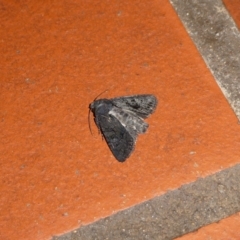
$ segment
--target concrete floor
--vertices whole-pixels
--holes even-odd
[[[1,62],[0,129],[2,134],[0,149],[1,156],[0,183],[0,222],[1,228],[0,239],[40,239],[70,240],[83,239],[180,239],[239,239],[240,212],[239,155],[240,139],[239,122],[240,110],[239,77],[239,51],[240,1],[225,0],[223,6],[221,1],[152,0],[148,1],[106,1],[92,2],[79,0],[42,2],[28,0],[24,2],[2,1],[0,10]],[[106,90],[101,97],[106,98],[135,94],[150,93],[156,95],[159,101],[157,111],[146,120],[150,126],[148,132],[138,138],[135,150],[129,159],[122,164],[116,161],[91,120],[93,135],[89,132],[88,119],[88,106],[98,94]]]

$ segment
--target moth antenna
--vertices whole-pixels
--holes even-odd
[[[89,107],[88,117],[88,121],[89,129],[91,133],[91,135],[93,135],[90,121],[90,113],[91,109]]]
[[[108,89],[105,90],[98,95],[94,100],[94,101],[98,99],[98,97],[102,95],[104,93],[108,91]]]

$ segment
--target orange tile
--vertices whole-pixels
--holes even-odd
[[[195,232],[191,233],[179,238],[176,238],[176,240],[201,240],[205,239],[214,240],[224,240],[228,239],[235,240],[239,240],[240,238],[239,225],[240,227],[240,215],[239,213],[232,216],[222,220],[220,222],[208,225],[208,226],[202,228]]]
[[[231,15],[235,22],[238,26],[240,29],[240,10],[239,12],[240,6],[240,0],[223,0],[223,2],[225,5],[225,6]]]
[[[28,0],[24,2],[3,1],[0,12],[1,60],[0,131],[2,135],[0,147],[1,158],[0,181],[0,210],[1,239],[48,239],[53,235],[60,234],[129,207],[187,183],[236,164],[239,160],[240,134],[237,119],[179,20],[169,1],[105,1],[99,2],[74,0],[67,2],[61,0],[40,2]],[[150,125],[148,133],[139,137],[135,151],[129,159],[123,164],[116,161],[95,127],[93,137],[88,129],[88,104],[100,93],[106,89],[110,90],[101,97],[113,97],[130,94],[153,93],[159,98],[158,110],[147,120]]]

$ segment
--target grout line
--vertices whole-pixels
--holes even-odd
[[[221,0],[210,1],[208,0],[195,1],[189,0],[170,0],[171,3],[184,25],[188,33],[192,39],[218,84],[238,118],[240,120],[240,63],[240,33],[234,21],[226,9]]]
[[[202,179],[202,177],[195,182],[185,185],[176,190],[170,191],[159,197],[157,197],[128,209],[119,212],[113,215],[86,226],[83,226],[76,230],[58,237],[56,236],[51,240],[98,240],[109,239],[113,240],[126,239],[153,239],[163,240],[172,239],[194,231],[204,226],[218,221],[240,211],[240,183],[239,179],[240,173],[240,165],[235,166],[227,169]]]

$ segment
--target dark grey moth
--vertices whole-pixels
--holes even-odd
[[[92,102],[89,107],[93,113],[95,122],[105,139],[111,151],[115,157],[119,162],[124,162],[130,155],[134,149],[134,148],[138,134],[145,133],[149,125],[143,120],[153,113],[156,108],[157,104],[157,100],[154,95],[146,94],[142,95],[137,95],[127,96],[109,99],[99,99]]]

